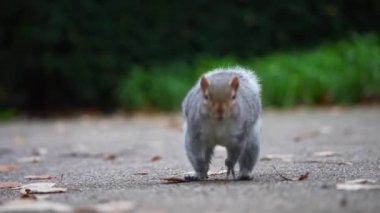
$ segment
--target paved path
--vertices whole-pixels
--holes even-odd
[[[127,200],[135,203],[134,212],[325,212],[380,212],[380,190],[367,190],[353,191],[337,190],[335,185],[340,182],[361,178],[380,180],[380,107],[347,109],[337,108],[310,110],[304,109],[284,112],[266,111],[263,122],[262,157],[271,154],[281,154],[292,155],[285,159],[260,160],[255,169],[253,181],[225,181],[223,175],[212,176],[209,181],[174,184],[162,184],[159,178],[177,176],[192,170],[185,156],[182,141],[181,118],[178,114],[174,115],[98,118],[81,117],[76,119],[58,120],[21,120],[0,124],[0,164],[16,163],[20,165],[20,169],[12,172],[0,173],[0,182],[8,181],[31,182],[23,178],[27,175],[49,174],[58,176],[58,183],[68,188],[66,193],[51,195],[48,199],[76,207],[81,207],[103,202],[118,200]],[[18,163],[19,158],[31,156],[34,150],[40,148],[48,148],[42,163]],[[221,171],[226,153],[222,148],[217,148],[211,168],[212,171]],[[0,202],[19,198],[19,190],[0,189]],[[280,176],[299,175],[310,172],[308,179],[301,181],[284,181]],[[314,152],[332,151],[338,154],[328,157],[316,157]],[[117,157],[113,160],[104,160],[100,153],[113,153]],[[155,156],[161,156],[157,161],[150,161]],[[143,175],[135,173],[147,173]]]

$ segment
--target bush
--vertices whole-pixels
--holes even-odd
[[[233,57],[219,58],[201,57],[193,64],[176,64],[151,68],[134,68],[131,75],[126,75],[119,87],[121,104],[128,109],[144,109],[148,108],[161,109],[179,109],[181,101],[202,73],[217,67],[241,65],[254,70],[261,80],[263,91],[262,95],[264,104],[271,106],[288,107],[301,104],[305,105],[324,104],[354,104],[372,98],[380,98],[380,40],[377,34],[362,36],[330,44],[326,44],[312,50],[279,53],[251,60],[238,60]]]
[[[12,108],[30,110],[41,110],[72,107],[98,106],[105,107],[118,107],[118,97],[114,95],[121,76],[126,76],[135,64],[142,67],[150,67],[182,61],[192,64],[199,55],[207,54],[212,58],[224,58],[230,55],[243,59],[247,59],[277,51],[281,51],[313,46],[323,41],[340,39],[354,32],[360,33],[378,31],[378,25],[380,5],[378,0],[351,0],[339,1],[311,0],[271,1],[263,0],[211,1],[197,0],[189,1],[159,0],[146,2],[142,1],[66,0],[49,1],[37,0],[29,1],[0,1],[0,108]],[[214,63],[223,63],[225,60],[215,60]],[[154,69],[144,68],[148,72]],[[295,79],[292,85],[298,85]]]

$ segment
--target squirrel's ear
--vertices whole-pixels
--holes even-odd
[[[239,87],[239,78],[236,76],[235,75],[231,82],[231,87],[235,90],[237,90]]]
[[[202,93],[205,93],[209,85],[209,83],[206,77],[203,75],[201,78],[201,83],[200,81],[202,91],[204,92]]]

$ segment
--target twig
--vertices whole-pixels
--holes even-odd
[[[278,172],[278,171],[273,165],[272,167],[278,176],[279,176],[284,180],[288,181],[292,181],[293,180],[289,178],[284,176]]]
[[[279,173],[277,169],[273,166],[272,166],[277,175],[279,175],[283,180],[290,181],[301,181],[307,179],[310,173],[308,172],[306,172],[306,173],[299,176],[290,177],[290,178],[283,175]]]

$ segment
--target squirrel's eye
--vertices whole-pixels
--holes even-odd
[[[204,95],[204,99],[208,100],[208,95]]]
[[[234,100],[236,99],[236,95],[234,94],[232,97],[233,101]]]

